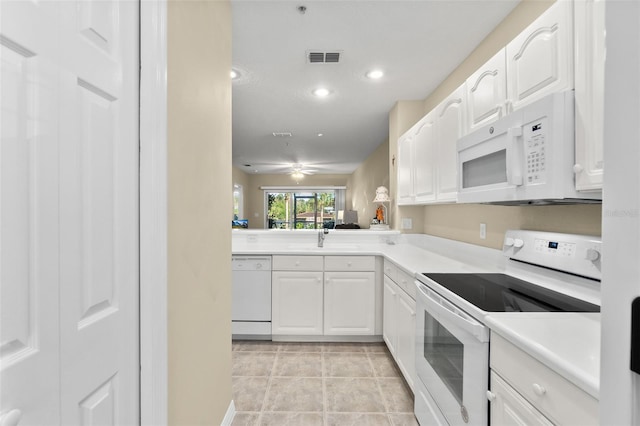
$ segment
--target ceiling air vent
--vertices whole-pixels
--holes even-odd
[[[292,133],[290,132],[274,132],[272,133],[274,137],[292,137]]]
[[[313,51],[307,51],[307,58],[309,63],[338,63],[340,59],[341,53],[340,51],[325,52]]]

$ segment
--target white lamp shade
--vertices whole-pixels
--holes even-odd
[[[385,186],[381,186],[376,189],[376,194],[375,198],[372,202],[389,202],[391,201],[389,195],[388,190]]]

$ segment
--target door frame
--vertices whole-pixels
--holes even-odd
[[[168,349],[167,308],[167,235],[168,231],[167,202],[167,0],[141,0],[140,5],[140,292],[140,413],[142,425],[168,425]]]

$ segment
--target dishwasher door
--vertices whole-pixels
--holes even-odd
[[[233,256],[232,261],[233,279],[232,292],[232,331],[234,335],[260,335],[271,334],[271,260],[270,256],[252,257],[239,257]]]

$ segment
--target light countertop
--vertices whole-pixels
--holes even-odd
[[[485,317],[486,324],[491,328],[492,332],[500,335],[598,400],[599,392],[600,358],[600,313],[496,313]]]

